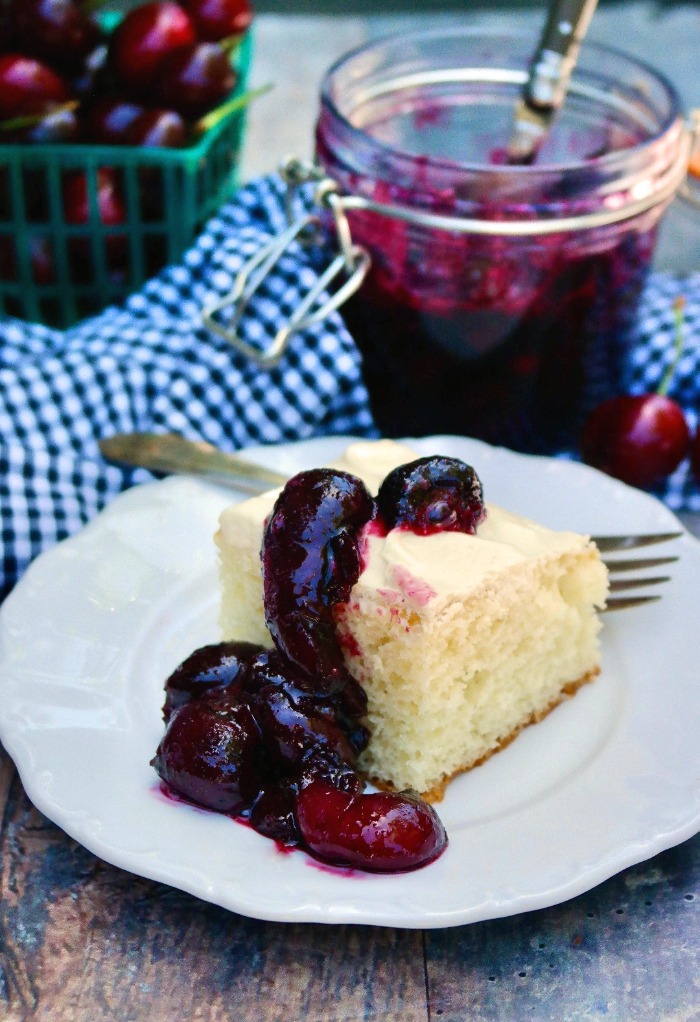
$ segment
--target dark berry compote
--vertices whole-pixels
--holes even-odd
[[[504,160],[519,88],[501,72],[527,66],[531,54],[518,37],[466,28],[443,33],[438,30],[372,42],[333,65],[323,84],[316,134],[316,160],[351,203],[346,211],[353,240],[370,251],[372,267],[359,292],[340,309],[363,357],[363,371],[376,424],[385,437],[458,433],[523,450],[545,453],[574,445],[586,412],[619,389],[639,293],[650,265],[658,222],[665,208],[663,181],[679,152],[681,113],[672,87],[626,55],[591,46],[579,55],[575,85],[533,163],[514,166]],[[644,107],[646,122],[615,105],[618,95],[632,95]],[[630,209],[618,223],[600,223],[611,210]],[[640,213],[633,210],[638,196],[660,196]],[[442,219],[419,223],[415,214]],[[382,209],[362,208],[364,200]]]
[[[265,526],[261,553],[265,615],[275,648],[267,649],[245,642],[224,642],[197,649],[171,675],[164,686],[166,730],[152,763],[167,788],[197,805],[247,819],[255,830],[288,846],[299,846],[323,862],[375,872],[406,872],[437,859],[448,843],[445,829],[433,808],[412,792],[367,792],[356,762],[369,740],[366,693],[346,669],[335,631],[334,608],[347,601],[362,568],[360,540],[364,527],[375,520],[382,529],[405,528],[422,535],[442,530],[474,532],[485,513],[481,485],[473,469],[455,458],[427,457],[397,468],[386,477],[375,501],[360,478],[337,470],[317,469],[297,474],[283,489]]]

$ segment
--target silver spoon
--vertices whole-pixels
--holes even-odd
[[[99,441],[100,451],[108,460],[126,465],[146,468],[157,473],[177,473],[204,476],[224,485],[252,493],[258,493],[286,484],[287,476],[244,459],[235,454],[222,451],[203,441],[192,441],[176,434],[162,434],[134,432],[116,435]]]
[[[570,78],[577,60],[581,44],[597,5],[597,0],[553,0],[538,48],[531,64],[529,75],[515,112],[513,128],[507,151],[509,164],[528,164],[534,160],[566,95]]]

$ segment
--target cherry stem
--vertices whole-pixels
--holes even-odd
[[[241,44],[245,35],[244,31],[243,33],[236,33],[222,39],[218,42],[219,47],[230,57],[234,54],[237,49]]]
[[[684,348],[684,331],[683,333],[685,300],[684,296],[678,296],[673,303],[673,311],[675,326],[675,332],[674,351],[672,360],[670,364],[667,368],[656,391],[661,396],[666,396],[674,375],[680,358]]]
[[[0,123],[0,131],[11,131],[33,126],[42,122],[48,117],[54,116],[58,114],[72,111],[78,108],[80,102],[76,101],[72,101],[59,105],[50,110],[35,114],[19,116],[5,120]]]
[[[255,99],[274,88],[272,84],[268,84],[248,91],[227,101],[205,115],[195,124],[195,131],[202,134],[210,130],[231,114],[247,106]]]

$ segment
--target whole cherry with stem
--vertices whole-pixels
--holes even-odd
[[[594,409],[584,424],[580,439],[580,451],[583,461],[631,485],[646,489],[660,482],[674,471],[689,452],[690,432],[683,410],[667,393],[683,348],[683,319],[684,299],[678,298],[674,304],[676,331],[674,357],[655,392],[639,395],[619,395],[609,399]]]

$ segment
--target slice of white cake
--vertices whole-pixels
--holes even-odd
[[[367,691],[371,740],[360,762],[364,772],[382,786],[414,789],[433,800],[439,799],[449,778],[478,764],[513,739],[523,727],[538,720],[600,671],[598,608],[604,605],[608,592],[607,573],[596,547],[583,535],[549,529],[486,502],[487,514],[474,535],[450,531],[423,536],[398,528],[383,536],[369,527],[363,537],[363,570],[348,602],[335,608],[338,634],[348,668]],[[220,554],[222,593],[220,624],[224,639],[237,638],[272,645],[263,614],[260,552],[264,524],[279,491],[274,491],[230,507],[223,513],[216,539]],[[388,471],[417,457],[413,451],[391,441],[355,443],[335,465],[362,477],[374,494]]]

